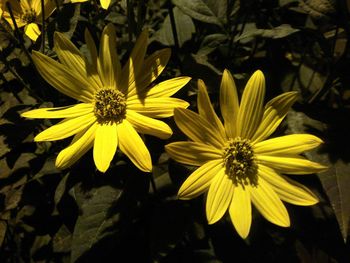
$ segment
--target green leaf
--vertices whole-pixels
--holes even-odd
[[[7,228],[7,223],[5,221],[1,220],[0,221],[0,247],[1,247],[5,237]]]
[[[53,239],[53,251],[56,253],[69,252],[71,249],[72,235],[68,229],[65,225],[62,225],[58,231],[55,235]]]
[[[245,30],[242,35],[241,35],[235,39],[235,41],[242,40],[242,39],[259,37],[275,39],[284,38],[301,30],[294,28],[293,28],[288,24],[283,24],[281,25],[271,29],[258,29],[253,27],[249,27],[248,30]]]
[[[173,0],[173,3],[178,7],[185,13],[195,19],[206,23],[215,24],[221,27],[226,23],[227,0],[190,0],[192,1],[184,0]]]
[[[119,199],[123,191],[110,186],[106,185],[91,190],[85,193],[85,199],[80,208],[81,210],[81,214],[78,218],[74,230],[72,242],[72,247],[71,262],[75,262],[82,255],[93,247],[97,242],[111,233],[108,229],[112,227],[118,219],[118,215],[111,215],[110,210],[115,202]],[[76,191],[83,191],[80,189]]]
[[[174,6],[173,10],[175,21],[177,32],[177,36],[180,48],[186,41],[191,40],[192,35],[195,31],[195,27],[191,18],[180,10],[180,9]],[[156,32],[155,39],[165,45],[170,45],[168,46],[174,45],[174,37],[169,15],[167,15],[160,29]]]
[[[326,113],[317,109],[319,111],[313,114],[321,116],[326,123],[311,118],[300,112],[290,111],[287,117],[287,121],[290,129],[293,133],[303,133],[308,132],[308,129],[324,133],[325,146],[305,153],[308,158],[313,161],[318,162],[329,167],[327,171],[318,174],[318,178],[320,179],[322,186],[328,197],[339,225],[345,243],[349,232],[350,210],[350,196],[348,192],[350,188],[350,163],[345,161],[349,155],[348,148],[349,140],[347,136],[348,132],[341,123],[348,121],[349,112],[330,111],[328,108]],[[343,146],[344,150],[340,150]]]

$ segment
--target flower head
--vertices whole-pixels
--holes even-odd
[[[240,103],[234,81],[229,71],[225,70],[223,74],[220,91],[220,106],[224,124],[220,121],[211,104],[203,81],[198,82],[198,114],[186,109],[175,109],[174,117],[177,125],[192,141],[188,141],[171,143],[166,146],[167,153],[178,162],[195,166],[199,166],[185,181],[179,189],[178,196],[182,199],[190,199],[208,191],[206,202],[206,213],[209,224],[217,222],[228,210],[233,224],[238,233],[242,238],[246,238],[249,233],[252,218],[251,207],[251,202],[267,220],[280,226],[288,227],[290,222],[287,210],[281,200],[298,205],[312,205],[318,202],[317,197],[305,187],[282,174],[306,174],[323,171],[326,167],[320,164],[308,160],[300,155],[303,152],[314,148],[321,144],[322,140],[315,136],[307,134],[296,134],[267,139],[275,130],[284,118],[297,96],[296,92],[286,92],[274,98],[264,106],[265,82],[262,71],[256,71],[249,80],[242,95]]]
[[[5,0],[0,2],[0,16],[7,20],[14,29],[14,25],[10,15],[10,13],[6,5],[7,1],[10,4],[16,23],[19,28],[24,27],[24,31],[27,36],[35,42],[41,32],[37,24],[42,24],[42,9],[41,0]],[[54,0],[44,0],[44,14],[46,19],[52,14],[56,7]]]
[[[163,139],[168,138],[172,135],[172,130],[167,124],[154,118],[162,118],[172,116],[175,107],[183,108],[189,106],[186,101],[169,97],[188,83],[190,77],[178,77],[164,81],[150,88],[150,84],[161,74],[170,56],[170,49],[164,49],[154,53],[145,58],[148,36],[146,31],[142,32],[136,43],[126,64],[121,67],[116,50],[116,33],[113,25],[109,24],[104,28],[101,39],[99,55],[89,31],[84,32],[90,58],[85,58],[69,39],[60,33],[55,33],[55,47],[60,63],[38,52],[33,52],[33,60],[39,72],[45,80],[59,91],[81,102],[73,106],[57,108],[42,108],[26,112],[21,115],[30,118],[64,118],[64,120],[40,133],[35,137],[35,141],[50,141],[59,140],[75,135],[70,145],[59,153],[55,165],[60,168],[65,168],[70,166],[89,150],[93,146],[93,156],[97,169],[103,173],[107,170],[118,148],[131,159],[131,160],[140,170],[148,172],[152,170],[152,164],[150,154],[138,132],[156,136]]]

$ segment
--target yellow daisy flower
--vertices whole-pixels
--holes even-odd
[[[75,135],[70,145],[59,153],[55,165],[60,168],[65,168],[70,166],[89,150],[93,146],[93,156],[97,169],[103,173],[107,170],[118,147],[141,171],[150,172],[152,168],[152,164],[150,154],[143,141],[137,132],[153,135],[163,139],[169,138],[172,134],[171,128],[166,123],[152,118],[162,118],[172,116],[175,107],[187,107],[188,103],[182,100],[169,97],[188,83],[190,77],[178,77],[164,81],[150,88],[150,84],[161,74],[170,57],[170,49],[164,49],[154,53],[144,59],[147,46],[147,31],[142,32],[138,39],[125,66],[121,67],[116,50],[116,35],[114,26],[110,24],[104,28],[101,38],[99,56],[97,54],[97,49],[89,32],[85,31],[85,38],[89,52],[89,58],[84,57],[68,38],[62,34],[56,32],[54,36],[55,47],[60,63],[38,52],[33,52],[33,60],[39,72],[46,81],[61,92],[81,102],[73,106],[56,108],[41,108],[23,113],[22,117],[35,118],[65,118],[64,120],[40,133],[35,137],[35,141],[49,141],[60,140]]]
[[[234,81],[229,71],[225,70],[223,74],[220,91],[220,106],[224,124],[219,119],[214,111],[209,99],[204,83],[199,80],[198,107],[198,114],[186,109],[175,109],[174,117],[177,125],[192,141],[175,142],[166,145],[166,150],[171,157],[179,162],[200,167],[187,178],[180,188],[178,193],[179,199],[191,199],[207,191],[206,206],[207,223],[212,224],[222,218],[228,209],[233,224],[238,233],[242,238],[246,238],[249,233],[252,219],[251,202],[264,217],[271,222],[287,228],[290,224],[288,213],[281,200],[298,205],[312,205],[318,202],[317,198],[309,189],[281,174],[308,174],[322,171],[327,167],[308,160],[300,155],[304,151],[312,149],[321,144],[322,140],[315,136],[307,134],[296,134],[267,139],[275,130],[281,122],[296,99],[296,92],[286,92],[274,98],[264,107],[265,81],[262,71],[256,71],[249,80],[242,95],[240,105]]]
[[[6,5],[6,2],[9,2],[11,6],[16,23],[19,28],[24,27],[24,32],[31,40],[35,41],[41,33],[38,24],[42,24],[42,17],[41,0],[5,0],[0,2],[0,16],[7,20],[14,30],[14,25],[9,12]],[[44,14],[46,19],[52,14],[56,7],[54,0],[44,0],[44,8],[45,6]]]
[[[100,0],[101,7],[104,9],[108,9],[109,6],[111,2],[111,0]],[[88,0],[71,0],[72,3],[80,3],[90,1]]]

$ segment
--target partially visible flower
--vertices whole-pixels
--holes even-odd
[[[110,24],[104,28],[101,38],[99,54],[89,32],[85,30],[85,38],[89,53],[89,58],[84,57],[69,39],[63,34],[56,32],[54,36],[55,47],[60,63],[38,52],[33,52],[33,60],[39,72],[45,80],[59,91],[81,102],[72,106],[56,108],[42,108],[26,112],[21,115],[30,118],[65,118],[61,122],[43,131],[35,137],[35,141],[49,141],[60,140],[74,135],[71,144],[60,152],[56,160],[56,166],[60,168],[67,168],[93,147],[93,157],[97,169],[102,172],[107,171],[118,147],[142,171],[148,172],[152,170],[151,156],[142,139],[137,132],[152,135],[164,139],[168,138],[173,134],[171,129],[166,123],[152,118],[161,118],[173,116],[174,107],[187,107],[188,103],[182,100],[169,97],[188,83],[190,77],[180,77],[169,79],[151,87],[149,86],[161,73],[165,67],[170,57],[170,49],[163,49],[144,58],[146,52],[148,35],[147,31],[143,31],[136,43],[125,66],[121,67],[116,48],[116,35],[114,26]]]
[[[108,9],[109,6],[111,2],[111,0],[100,0],[101,7],[104,9]],[[71,0],[72,3],[80,3],[90,1],[88,0]]]
[[[12,10],[16,23],[19,28],[24,27],[24,31],[27,36],[34,41],[35,41],[41,33],[38,24],[42,24],[42,17],[41,0],[2,0],[0,3],[0,16],[6,20],[14,29],[14,25],[12,20],[8,9],[5,2],[9,2],[11,6]],[[46,19],[52,14],[56,7],[54,0],[44,0],[44,14]]]
[[[296,99],[296,92],[286,92],[274,98],[264,107],[265,81],[261,71],[256,71],[249,80],[242,95],[240,104],[234,81],[229,71],[225,70],[222,79],[220,91],[220,106],[224,124],[220,120],[214,111],[208,96],[204,83],[199,80],[198,107],[198,114],[186,109],[175,109],[174,117],[177,125],[192,141],[172,142],[165,147],[170,157],[181,163],[199,166],[185,181],[179,190],[178,195],[180,199],[192,199],[203,193],[208,191],[206,202],[206,213],[209,224],[217,223],[228,209],[233,224],[238,233],[242,238],[246,238],[249,234],[252,218],[251,201],[267,220],[282,227],[288,227],[290,223],[288,212],[281,200],[292,204],[305,206],[317,203],[318,199],[309,189],[281,174],[308,174],[322,171],[327,168],[320,164],[308,160],[299,154],[321,145],[322,140],[315,136],[307,134],[295,134],[267,139],[276,129],[286,115],[289,109]]]

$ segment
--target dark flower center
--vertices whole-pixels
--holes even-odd
[[[27,10],[22,14],[21,19],[24,23],[28,24],[34,22],[35,22],[36,18],[36,11],[35,13],[34,9],[29,9],[31,10]]]
[[[104,123],[113,122],[120,123],[125,118],[126,114],[126,101],[125,97],[123,93],[115,89],[100,89],[95,95],[94,113],[100,123]]]
[[[241,184],[244,188],[244,185],[251,185],[256,186],[258,178],[257,173],[257,166],[255,163],[253,150],[249,140],[237,137],[234,139],[230,139],[225,147],[223,156],[226,173],[235,185]]]

